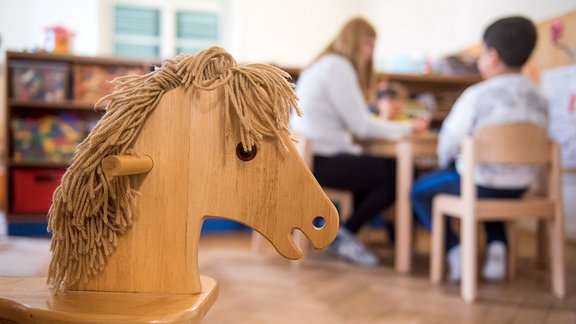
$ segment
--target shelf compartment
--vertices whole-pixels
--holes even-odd
[[[11,76],[9,86],[9,96],[12,98],[25,101],[30,100],[40,100],[48,102],[56,102],[66,100],[70,95],[70,69],[69,64],[61,62],[47,62],[31,60],[11,60],[8,65]]]
[[[77,145],[84,139],[88,132],[87,122],[79,114],[73,113],[61,113],[59,114],[23,115],[17,115],[13,116],[10,123],[11,137],[11,151],[12,161],[17,162],[35,162],[58,163],[68,163],[72,158]]]

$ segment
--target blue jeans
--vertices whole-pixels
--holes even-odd
[[[414,184],[411,191],[411,201],[414,211],[421,222],[429,231],[431,230],[432,208],[432,202],[434,195],[443,193],[448,194],[460,195],[460,176],[456,170],[454,162],[447,167],[434,170],[420,177]],[[497,189],[477,186],[477,194],[479,198],[493,198],[498,199],[519,198],[527,188],[513,189]],[[505,230],[503,222],[484,222],[485,229],[488,243],[495,241],[501,241],[507,243]],[[459,239],[450,226],[450,222],[446,222],[446,235],[445,248],[448,250],[459,244]]]

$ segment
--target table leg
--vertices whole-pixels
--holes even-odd
[[[413,178],[413,156],[412,143],[407,140],[398,142],[396,147],[397,153],[397,181],[396,204],[396,218],[395,223],[396,225],[395,264],[396,271],[400,273],[409,273],[411,269],[412,233],[412,217],[410,199],[410,194]]]

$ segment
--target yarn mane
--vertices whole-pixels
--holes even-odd
[[[53,195],[53,202],[48,214],[48,230],[53,234],[51,246],[52,257],[48,272],[47,283],[53,285],[56,291],[68,289],[81,280],[86,282],[90,276],[102,272],[110,255],[115,251],[118,236],[126,232],[132,224],[135,211],[135,197],[137,193],[131,186],[129,176],[108,177],[102,171],[101,160],[110,155],[132,154],[130,149],[148,117],[159,103],[164,93],[178,87],[192,87],[203,90],[221,89],[224,99],[226,138],[232,134],[232,117],[238,120],[240,139],[245,150],[249,150],[267,136],[276,137],[284,149],[288,150],[281,133],[289,134],[288,121],[292,107],[301,116],[289,74],[272,66],[261,64],[238,65],[232,56],[220,47],[211,47],[193,56],[182,54],[172,59],[165,60],[161,67],[145,75],[120,77],[113,80],[114,91],[97,102],[96,107],[106,107],[106,113],[84,141],[78,146],[71,164]]]

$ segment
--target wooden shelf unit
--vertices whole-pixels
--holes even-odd
[[[442,122],[448,114],[455,101],[465,89],[474,84],[481,81],[481,76],[459,75],[455,76],[441,75],[434,75],[394,74],[379,74],[378,79],[398,82],[406,86],[413,97],[421,93],[429,92],[433,95],[438,106],[432,118],[433,123],[432,127],[439,128]]]
[[[160,65],[160,61],[109,57],[97,57],[39,53],[6,52],[6,72],[4,141],[2,151],[4,168],[5,210],[9,235],[45,235],[46,216],[48,211],[47,203],[51,201],[52,189],[59,184],[61,175],[69,164],[73,149],[77,143],[81,142],[105,112],[94,108],[95,101],[111,90],[108,81],[117,76],[129,74],[143,74],[152,70],[154,66]],[[44,233],[36,232],[43,229]]]
[[[407,87],[411,97],[427,91],[434,96],[438,105],[438,109],[433,116],[433,120],[434,126],[438,127],[447,115],[458,96],[469,86],[481,81],[481,77],[474,75],[446,75],[424,74],[400,74],[378,73],[377,77],[378,81],[396,81]],[[301,68],[287,67],[279,67],[289,73],[292,77],[294,82],[296,82],[301,72]]]

